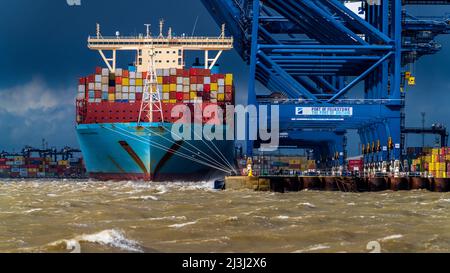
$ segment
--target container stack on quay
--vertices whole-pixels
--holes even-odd
[[[437,178],[450,178],[450,147],[436,148],[420,148],[409,148],[408,151],[409,159],[411,166],[411,172],[427,172],[431,176]]]
[[[252,159],[253,164],[252,167],[253,174],[257,176],[260,175],[295,175],[301,172],[306,172],[310,170],[316,170],[317,166],[315,160],[310,160],[306,157],[298,156],[254,156]],[[239,162],[240,169],[244,172],[247,164],[247,160],[242,158]]]
[[[13,156],[6,156],[0,159],[0,177],[3,178],[80,178],[85,177],[85,170],[82,158],[71,158],[68,160],[60,160],[56,161],[50,157],[35,157]]]

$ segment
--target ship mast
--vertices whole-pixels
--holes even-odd
[[[147,79],[146,77],[145,82],[139,115],[138,126],[140,126],[140,123],[144,121],[146,117],[149,122],[154,122],[153,117],[153,113],[160,113],[161,122],[164,122],[164,118],[163,113],[161,100],[160,91],[158,87],[157,80],[155,61],[155,52],[153,49],[148,51],[150,59],[148,67]]]

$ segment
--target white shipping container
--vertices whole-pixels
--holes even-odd
[[[102,71],[102,76],[109,76],[109,69],[107,68],[103,68]]]
[[[170,94],[168,93],[163,93],[163,100],[169,100],[170,98]]]
[[[136,84],[136,80],[135,79],[131,79],[130,77],[129,84],[131,86],[135,86]]]
[[[129,86],[129,93],[135,93],[136,91],[136,87],[134,86]]]
[[[121,100],[122,98],[122,93],[116,93],[115,96],[117,100]]]
[[[141,86],[137,86],[136,89],[136,93],[142,93],[143,91],[143,87]]]
[[[195,90],[197,89],[197,85],[195,84],[191,84],[190,86],[190,90],[196,91]]]
[[[102,76],[100,75],[95,75],[95,82],[97,83],[101,83],[102,80]]]
[[[94,88],[94,90],[101,91],[102,89],[102,84],[100,82],[96,82]]]
[[[170,70],[170,74],[171,76],[175,76],[176,74],[176,68],[171,68]]]
[[[210,77],[204,77],[204,84],[210,84],[211,82],[211,81]]]
[[[212,103],[217,103],[217,99],[215,98],[211,98],[210,101]]]
[[[142,72],[136,72],[136,78],[141,79],[142,79]]]
[[[123,94],[124,93],[128,93],[129,91],[129,86],[123,86],[122,89]]]
[[[157,86],[157,90],[162,91],[163,90],[163,86],[159,84]]]
[[[95,99],[93,98],[89,98],[88,101],[90,103],[94,103],[95,101]]]
[[[164,73],[162,69],[157,69],[156,72],[157,76],[163,76]]]
[[[95,103],[101,103],[102,99],[100,98],[96,98],[95,101]]]
[[[131,72],[130,71],[129,76],[131,82],[131,79],[135,79],[136,77],[136,72]]]
[[[78,92],[84,92],[86,88],[85,85],[79,85],[78,88]]]
[[[188,78],[183,78],[183,85],[189,85],[190,83],[190,79]]]
[[[163,76],[170,76],[170,69],[164,69],[163,72]]]
[[[90,90],[94,90],[95,88],[95,84],[93,83],[89,83],[88,86],[89,91]]]
[[[102,92],[106,92],[107,94],[108,90],[108,85],[102,85],[102,90],[101,88]]]
[[[116,85],[116,92],[122,92],[122,85]]]
[[[130,93],[129,96],[129,100],[135,100],[136,98],[135,93]]]
[[[121,77],[123,74],[123,69],[119,68],[117,69],[116,70],[115,75]]]
[[[183,92],[188,93],[190,92],[190,86],[183,86]]]
[[[210,94],[210,98],[213,99],[217,99],[217,93],[215,92],[211,92]]]
[[[177,85],[177,90],[175,91],[179,92],[183,92],[183,85],[179,85],[181,84]]]
[[[124,100],[128,100],[129,98],[129,94],[127,93],[122,93],[122,99]]]
[[[204,91],[204,85],[202,84],[197,84],[197,91],[201,91],[200,92]]]
[[[225,80],[223,79],[218,79],[218,86],[224,86],[225,84]]]
[[[222,93],[221,94],[225,93],[225,87],[223,86],[219,86],[218,89],[218,93]]]
[[[77,98],[79,100],[84,99],[85,98],[85,94],[83,93],[78,93]]]

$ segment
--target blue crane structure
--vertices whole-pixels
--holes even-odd
[[[278,104],[280,111],[280,131],[284,134],[281,143],[314,150],[316,159],[329,164],[344,164],[346,155],[346,135],[348,130],[358,130],[366,163],[400,160],[404,150],[405,94],[408,84],[414,85],[415,78],[406,69],[420,57],[438,52],[442,48],[435,40],[436,36],[450,33],[450,17],[415,17],[406,12],[405,5],[448,5],[450,1],[376,0],[356,1],[321,0],[201,0],[218,24],[226,24],[228,33],[235,37],[235,49],[250,67],[247,104],[252,105]],[[257,96],[256,81],[260,82],[271,92],[272,96]],[[346,6],[350,2],[360,2],[359,12],[355,13]],[[251,155],[258,142],[247,141],[247,154]]]

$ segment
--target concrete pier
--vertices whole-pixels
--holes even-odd
[[[375,192],[390,190],[394,191],[413,190],[425,189],[436,192],[450,192],[450,178],[439,178],[403,177],[398,178],[380,177],[365,178],[353,177],[335,177],[329,176],[325,177],[309,176],[297,177],[299,176],[282,176],[260,177],[234,176],[225,177],[225,189],[230,189],[234,190],[247,189],[258,191],[268,191],[284,193],[285,192],[295,192],[303,190],[333,191],[354,192],[364,192],[368,191]]]

